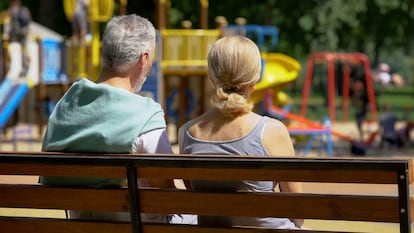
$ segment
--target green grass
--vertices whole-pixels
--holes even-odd
[[[383,87],[379,89],[380,95],[376,96],[376,101],[378,105],[378,113],[381,114],[382,108],[385,104],[390,104],[392,107],[392,111],[402,120],[409,120],[414,121],[414,87]],[[318,121],[324,119],[322,118],[329,115],[329,109],[324,96],[320,93],[315,93],[310,96],[308,100],[308,105],[306,115],[307,118]],[[296,92],[288,92],[286,93],[293,99],[292,113],[300,114],[300,111],[302,99],[302,93]],[[336,107],[336,120],[342,120],[342,97],[336,97],[335,101]],[[350,106],[348,112],[348,120],[354,120],[354,110],[350,101]]]

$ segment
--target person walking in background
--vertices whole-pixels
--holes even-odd
[[[248,98],[260,77],[261,67],[261,56],[258,48],[254,42],[244,36],[230,36],[219,39],[211,48],[208,54],[208,76],[216,92],[212,97],[213,108],[200,116],[184,124],[179,130],[178,140],[181,154],[212,154],[272,156],[295,156],[294,148],[285,125],[278,120],[264,117],[252,112],[252,105],[248,102]],[[292,182],[263,181],[259,182],[240,181],[221,183],[214,182],[190,181],[190,188],[196,190],[206,189],[211,190],[217,189],[229,191],[236,191],[241,190],[253,192],[257,190],[268,192],[303,192],[300,183]],[[301,227],[304,221],[300,219],[274,218],[231,218],[198,216],[198,224],[207,226],[226,225],[259,226],[277,228],[287,228],[296,229]]]
[[[398,121],[398,120],[397,116],[393,113],[392,112],[392,108],[390,104],[385,104],[383,107],[383,112],[380,117],[379,124],[380,122],[381,137],[380,148],[383,148],[386,142],[390,147],[396,147],[394,146],[401,147],[402,145],[402,141],[398,133],[397,132],[396,125]]]
[[[378,72],[376,76],[374,74],[374,79],[375,79],[380,83],[385,86],[390,87],[388,86],[403,87],[406,83],[406,82],[402,76],[398,73],[394,72],[391,72],[391,68],[389,64],[385,63],[380,63],[379,67],[378,68]]]
[[[72,32],[73,36],[72,39],[75,44],[82,44],[85,42],[85,38],[88,31],[88,12],[89,0],[77,0],[76,2],[76,6],[72,20]]]
[[[172,149],[166,131],[166,124],[163,111],[160,105],[150,98],[141,96],[133,93],[142,87],[150,71],[154,57],[156,32],[154,26],[146,19],[136,15],[127,15],[112,18],[108,23],[103,34],[101,55],[102,67],[97,83],[84,79],[75,82],[56,105],[49,118],[46,132],[43,140],[42,151],[64,152],[125,153],[152,153],[173,154]],[[44,185],[59,186],[74,186],[78,185],[94,187],[104,187],[121,186],[126,181],[115,179],[91,179],[42,177],[40,182]],[[106,213],[68,211],[71,218],[113,219],[117,217],[121,219],[129,218],[129,216],[114,216]],[[138,185],[174,188],[173,180],[140,180]],[[168,222],[171,216],[147,215],[142,217],[144,221]]]
[[[362,80],[358,79],[353,82],[352,87],[350,94],[355,113],[355,118],[359,135],[360,142],[364,140],[363,124],[366,119],[367,115],[368,102],[369,104],[367,93],[364,82]]]
[[[379,72],[378,73],[378,78],[380,82],[384,85],[391,85],[392,83],[392,77],[390,73],[390,66],[386,63],[381,63],[378,68]]]
[[[27,42],[29,31],[29,27],[32,20],[31,14],[28,8],[22,5],[20,0],[12,0],[9,7],[8,11],[10,18],[10,22],[8,36],[9,43],[16,42],[20,44],[22,53],[22,70],[19,76],[25,76],[27,73],[29,68],[30,60],[27,49]]]

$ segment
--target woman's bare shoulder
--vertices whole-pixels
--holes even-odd
[[[263,136],[262,140],[265,147],[269,152],[273,156],[294,156],[294,151],[292,142],[287,128],[284,123],[276,119],[269,119],[266,123],[264,130]]]
[[[287,132],[287,128],[285,124],[281,121],[273,118],[268,118],[268,119],[265,125],[265,130],[267,131],[271,131],[268,133],[282,133]]]

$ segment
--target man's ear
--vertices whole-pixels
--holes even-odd
[[[149,59],[150,59],[150,55],[148,51],[144,51],[141,56],[141,60],[140,58],[142,64],[145,65],[149,62],[150,62]]]
[[[143,52],[140,56],[140,57],[137,63],[136,64],[141,67],[145,66],[147,58],[146,60],[146,57],[145,52]]]

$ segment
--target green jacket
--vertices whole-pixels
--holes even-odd
[[[155,129],[166,128],[163,110],[160,105],[149,98],[134,94],[121,89],[115,88],[105,84],[97,84],[92,82],[87,79],[83,79],[73,84],[58,103],[50,116],[47,129],[43,140],[42,151],[57,152],[75,152],[80,153],[84,152],[105,153],[131,153],[133,144],[137,137],[144,133],[151,131]],[[120,185],[121,181],[118,179],[83,179],[48,177],[44,177],[40,180],[44,185],[97,186],[105,186]]]

